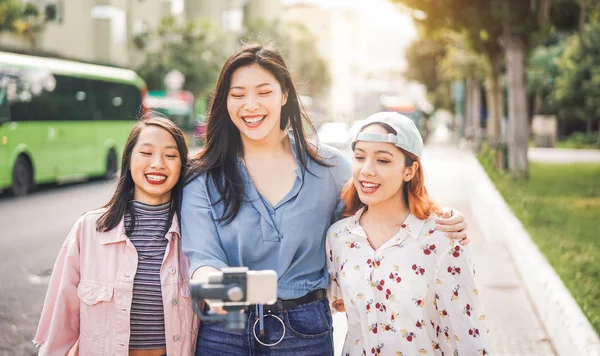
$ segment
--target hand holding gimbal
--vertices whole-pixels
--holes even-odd
[[[277,275],[273,270],[251,271],[244,267],[229,267],[209,274],[208,282],[204,283],[194,280],[190,281],[193,309],[202,321],[226,321],[226,328],[230,330],[240,330],[246,328],[246,308],[253,304],[274,304],[277,300]],[[227,313],[222,315],[216,314],[205,314],[197,308],[197,303],[206,300],[210,300],[220,304]]]

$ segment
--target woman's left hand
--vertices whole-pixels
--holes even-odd
[[[470,243],[470,239],[468,238],[466,230],[467,224],[463,215],[460,211],[454,209],[448,208],[442,208],[440,216],[436,220],[436,230],[446,232],[446,235],[451,238],[460,240],[460,245],[466,245]]]

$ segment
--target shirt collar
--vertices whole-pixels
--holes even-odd
[[[111,231],[101,234],[100,243],[104,245],[126,241],[127,237],[124,224],[124,219],[121,219],[118,225],[113,229],[114,233]],[[180,238],[179,219],[176,213],[173,217],[171,225],[166,234],[164,238],[171,239]]]
[[[401,231],[405,232],[409,235],[416,239],[420,236],[420,233],[425,223],[425,220],[419,219],[410,213],[407,217],[402,225]],[[360,218],[365,211],[367,207],[363,207],[356,212],[353,216],[349,217],[346,223],[346,226],[349,232],[355,234],[360,235],[364,235],[364,231],[359,223]]]

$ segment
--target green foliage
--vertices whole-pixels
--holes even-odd
[[[36,5],[31,3],[27,3],[17,0],[0,0],[0,32],[8,32],[24,38],[28,41],[33,44],[35,43],[35,35],[44,29],[44,19]]]
[[[407,69],[405,75],[406,79],[416,81],[422,83],[428,91],[435,91],[441,81],[440,75],[438,72],[438,64],[445,56],[447,52],[446,44],[440,38],[422,36],[410,44],[406,51]]]
[[[565,48],[566,44],[566,40],[564,39],[551,46],[539,46],[534,49],[529,57],[527,69],[528,85],[528,91],[529,95],[536,98],[536,107],[534,111],[538,114],[555,114],[558,108],[553,96],[551,95],[554,89],[556,79],[559,75],[558,60]]]
[[[496,150],[488,145],[488,143],[484,141],[478,154],[477,153],[477,157],[480,163],[484,168],[488,174],[503,174],[505,173],[496,171],[495,166],[495,162]]]
[[[277,45],[285,59],[300,93],[312,96],[317,96],[325,91],[330,82],[329,70],[326,61],[320,57],[316,45],[317,41],[305,25],[298,23],[289,24],[285,26],[277,21],[268,22],[263,20],[256,20],[245,24],[245,30],[239,39],[241,43],[264,43],[271,42]]]
[[[429,101],[435,109],[446,109],[450,110],[452,107],[450,91],[450,82],[441,78],[440,73],[439,64],[445,56],[447,51],[445,43],[440,38],[428,37],[423,36],[411,43],[406,51],[407,69],[404,76],[408,80],[415,81],[423,84],[427,91],[427,96]]]
[[[445,57],[439,62],[439,70],[442,77],[448,80],[458,80],[470,77],[481,79],[485,77],[489,68],[489,64],[485,57],[481,53],[474,50],[465,32],[456,32],[448,30],[443,33],[448,40],[447,52]]]
[[[598,235],[597,218],[600,214],[600,164],[551,164],[531,163],[530,168],[530,179],[526,181],[513,182],[509,175],[498,173],[482,163],[493,182],[515,214],[518,217],[567,287],[596,331],[600,333],[600,289],[597,282],[600,271],[600,242]]]
[[[444,109],[453,110],[451,99],[451,82],[456,79],[462,79],[468,76],[475,75],[480,78],[484,75],[486,64],[483,57],[470,49],[466,44],[467,40],[463,34],[453,31],[440,31],[435,35],[428,35],[422,36],[410,44],[406,51],[407,67],[405,74],[406,79],[422,83],[426,87],[428,99],[435,109]]]
[[[177,23],[174,18],[165,18],[155,33],[151,33],[149,41],[156,39],[159,43],[158,48],[146,51],[146,59],[137,71],[146,81],[150,90],[159,90],[163,88],[165,75],[172,70],[179,70],[185,77],[184,89],[189,90],[197,95],[205,96],[207,90],[212,89],[222,66],[228,54],[224,50],[225,34],[208,22],[195,23],[190,21],[184,24]],[[145,41],[138,44],[144,45]]]
[[[584,120],[591,118],[596,119],[600,118],[600,76],[600,39],[600,23],[585,24],[581,38],[577,35],[573,35],[567,42],[563,55],[558,61],[559,74],[555,81],[556,85],[552,94],[559,108],[558,112],[563,117]]]
[[[557,147],[566,148],[574,148],[578,149],[583,148],[591,149],[596,148],[600,148],[598,145],[598,141],[600,134],[599,132],[589,134],[582,132],[575,132],[569,136],[566,140],[557,142]]]

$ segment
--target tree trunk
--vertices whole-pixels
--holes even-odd
[[[589,0],[580,0],[579,26],[578,27],[580,38],[583,33],[583,29],[587,19],[587,9],[589,4]]]
[[[489,56],[490,66],[491,70],[486,81],[486,94],[488,111],[487,130],[487,137],[488,145],[493,148],[497,147],[500,141],[501,129],[501,99],[502,93],[500,85],[500,67],[499,69],[500,61],[500,55]]]
[[[529,134],[529,127],[527,117],[525,67],[525,56],[526,46],[524,40],[520,37],[512,32],[509,23],[505,22],[504,46],[507,71],[508,97],[508,118],[509,122],[508,129],[508,161],[509,169],[513,179],[520,180],[528,178],[528,165],[527,154]]]
[[[504,164],[504,150],[501,144],[504,140],[502,136],[502,128],[501,124],[503,115],[503,110],[502,89],[500,83],[500,70],[501,54],[488,55],[490,66],[490,72],[486,81],[486,92],[488,112],[487,127],[487,142],[489,147],[495,149],[496,152],[494,160],[494,165],[497,170],[502,171],[505,169]]]
[[[526,54],[526,35],[519,33],[515,15],[514,3],[518,0],[504,0],[502,4],[503,8],[503,36],[502,40],[504,49],[507,72],[508,100],[508,162],[508,168],[513,179],[518,180],[528,179],[529,174],[527,153],[529,136],[529,125],[527,117],[526,82],[525,62]]]
[[[481,81],[475,77],[472,81],[471,90],[471,107],[472,111],[470,124],[471,128],[474,147],[477,152],[480,150],[481,142]]]
[[[472,90],[473,80],[470,76],[465,79],[465,104],[464,108],[465,108],[464,112],[463,128],[462,128],[464,135],[463,137],[468,141],[471,139],[471,133],[472,109]]]
[[[592,117],[588,117],[587,119],[586,126],[586,135],[589,136],[592,134],[593,130],[593,121],[594,121]]]
[[[523,40],[516,36],[506,37],[505,51],[507,68],[508,96],[508,116],[509,120],[508,135],[508,157],[509,169],[513,178],[519,180],[528,178],[528,164],[527,155],[529,132],[529,127],[527,118],[525,68],[525,45]]]
[[[549,22],[550,10],[552,0],[539,0],[540,4],[539,3],[538,15],[538,19],[541,24],[546,24]],[[587,0],[582,0],[585,1]]]
[[[598,136],[596,144],[596,146],[599,150],[600,148],[600,119],[598,122],[598,130],[597,132]]]

